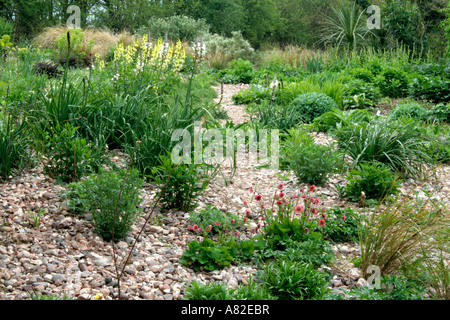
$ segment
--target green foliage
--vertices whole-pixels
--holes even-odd
[[[199,37],[209,34],[209,25],[207,24],[205,19],[199,19],[197,20],[190,17],[174,15],[176,16],[173,16],[162,18],[151,19],[147,26],[139,29],[138,33],[143,33],[150,32],[151,37],[156,38],[165,38],[166,31],[169,39],[193,42]]]
[[[402,117],[410,117],[419,120],[427,120],[428,118],[428,110],[417,103],[405,103],[407,104],[403,104],[396,106],[398,107],[394,109],[392,113],[392,118],[395,119]]]
[[[154,182],[162,189],[157,193],[157,197],[161,197],[160,203],[167,209],[176,208],[187,212],[196,206],[194,200],[204,191],[210,182],[206,179],[202,182],[199,182],[199,169],[201,165],[189,164],[179,163],[181,164],[175,164],[170,157],[161,157],[161,165],[152,169],[152,178]]]
[[[300,262],[307,263],[315,268],[318,268],[323,265],[329,265],[330,263],[335,257],[330,244],[321,237],[319,232],[318,234],[312,234],[305,240],[299,242],[292,240],[288,240],[286,243],[286,248],[283,250],[273,250],[269,248],[265,248],[261,254],[266,258],[273,258],[277,261],[288,260],[294,262]]]
[[[339,8],[332,7],[333,14],[324,19],[321,32],[322,36],[320,42],[328,44],[335,44],[339,47],[344,46],[349,49],[354,51],[363,44],[365,36],[370,32],[368,29],[364,19],[363,18],[363,12],[359,10],[359,9],[354,2],[353,6],[344,5]]]
[[[60,60],[64,65],[67,61],[64,59],[74,59],[76,66],[82,66],[89,65],[89,55],[94,45],[94,40],[86,41],[85,37],[85,33],[80,29],[72,29],[67,32],[70,33],[70,46],[69,43],[68,34],[66,33],[62,34],[59,38],[56,39],[56,45],[58,48],[60,56]]]
[[[79,212],[85,213],[90,212],[92,216],[96,233],[102,236],[105,241],[115,240],[115,242],[125,238],[131,230],[133,224],[142,209],[138,208],[141,202],[140,192],[143,182],[139,177],[139,172],[133,168],[127,172],[122,170],[118,172],[102,170],[96,175],[91,175],[85,180],[68,185],[68,206],[74,208]]]
[[[289,160],[290,166],[300,183],[304,183],[321,185],[328,181],[329,176],[334,173],[337,172],[342,162],[338,153],[333,150],[333,146],[322,145],[318,145],[313,142],[311,143],[306,142],[296,146],[296,148],[292,150],[291,156]]]
[[[212,234],[223,233],[227,230],[228,232],[232,232],[243,227],[243,222],[241,218],[235,215],[223,212],[212,206],[208,205],[205,209],[197,213],[192,213],[190,216],[190,220],[191,224],[196,225],[203,230],[206,230],[209,225],[212,225]]]
[[[393,171],[411,176],[419,177],[424,174],[424,165],[430,164],[431,159],[425,151],[427,144],[425,135],[421,131],[417,122],[412,120],[404,121],[396,121],[389,117],[376,117],[368,123],[363,123],[343,128],[334,132],[338,138],[338,146],[353,159],[353,168],[364,162],[379,162],[390,166]]]
[[[323,299],[328,300],[403,300],[423,300],[423,296],[426,292],[424,288],[420,286],[417,282],[400,276],[391,276],[387,275],[380,278],[380,284],[381,288],[379,288],[364,286],[360,288],[355,288],[349,291],[343,289],[344,296],[329,294]]]
[[[344,111],[334,108],[329,112],[325,113],[318,117],[314,119],[313,126],[317,131],[322,132],[330,132],[354,125],[360,123],[368,123],[373,115],[369,111],[365,110],[352,110]]]
[[[187,244],[189,249],[185,251],[180,259],[180,263],[181,263],[197,271],[201,270],[210,271],[221,269],[231,264],[237,254],[237,248],[233,245],[228,245],[228,243],[217,243],[208,238],[204,238],[202,242],[199,242],[195,240]]]
[[[261,273],[260,271],[259,278],[272,294],[276,296],[281,300],[321,300],[328,291],[327,286],[329,279],[327,275],[314,269],[311,265],[303,262],[298,262],[286,260],[269,263]]]
[[[337,243],[352,242],[357,242],[358,240],[359,231],[361,227],[361,223],[363,220],[363,216],[357,214],[353,209],[349,208],[343,208],[336,207],[326,210],[326,224],[321,230],[324,239]],[[317,226],[313,231],[319,231]]]
[[[433,107],[430,112],[431,116],[431,118],[441,122],[445,122],[450,123],[450,103],[447,104],[441,103],[434,106]]]
[[[66,182],[75,182],[88,173],[95,171],[95,164],[96,160],[91,152],[91,147],[84,138],[80,138],[77,133],[78,127],[73,128],[68,122],[63,126],[57,126],[53,134],[47,134],[42,143],[46,151],[48,161],[44,168],[45,172],[53,178]]]
[[[290,105],[291,112],[295,112],[298,113],[302,120],[306,123],[311,123],[314,119],[323,114],[329,111],[333,108],[338,108],[334,100],[328,96],[322,93],[311,92],[299,95]]]
[[[220,80],[225,83],[243,83],[248,84],[252,81],[254,74],[253,64],[250,61],[239,59],[231,62],[229,69],[222,70],[218,75]]]
[[[13,23],[4,18],[5,17],[0,16],[0,35],[7,35],[11,36],[13,31],[14,25]]]
[[[345,189],[346,195],[354,201],[360,201],[361,193],[364,192],[367,199],[376,199],[381,200],[391,194],[395,194],[399,193],[399,183],[398,179],[391,171],[389,167],[380,163],[361,163],[358,169],[351,171],[346,178],[348,182]]]
[[[7,179],[12,174],[14,174],[30,164],[31,156],[28,148],[27,147],[28,140],[27,133],[27,129],[24,121],[17,121],[10,115],[5,117],[0,112],[0,179]]]
[[[232,31],[232,37],[224,37],[217,34],[208,35],[204,38],[207,54],[207,60],[210,61],[214,60],[218,60],[221,62],[214,65],[219,69],[226,67],[231,60],[236,60],[240,58],[243,60],[252,60],[254,54],[254,50],[248,41],[244,39],[240,31]]]
[[[399,0],[394,0],[389,2],[387,6],[383,8],[383,22],[385,25],[388,32],[393,35],[394,39],[411,49],[423,49],[424,43],[426,39],[424,38],[425,30],[421,13],[416,3],[407,2]]]
[[[232,289],[228,289],[225,284],[221,283],[211,282],[204,284],[195,281],[194,280],[190,286],[186,288],[186,295],[184,300],[256,300],[276,300],[277,298],[270,293],[264,286],[250,279],[247,285],[242,285],[237,288]]]
[[[418,75],[412,79],[409,88],[410,96],[417,99],[429,100],[438,103],[444,102],[446,103],[450,102],[450,79],[439,76],[428,76]]]
[[[405,97],[408,93],[408,87],[409,83],[407,75],[405,72],[398,68],[387,68],[377,79],[377,84],[381,92],[384,96],[393,97]]]

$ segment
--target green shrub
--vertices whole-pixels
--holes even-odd
[[[389,167],[380,163],[361,163],[358,169],[351,171],[346,178],[348,182],[345,188],[346,195],[354,201],[360,201],[361,193],[364,192],[367,199],[377,199],[381,200],[385,197],[391,194],[397,194],[399,185],[398,179],[391,171]]]
[[[230,65],[229,69],[221,70],[218,75],[220,80],[225,83],[235,83],[233,84],[242,83],[248,84],[252,81],[254,74],[253,64],[249,61],[240,58],[232,61]]]
[[[447,79],[440,76],[430,77],[418,75],[412,79],[409,88],[410,96],[416,99],[420,99],[432,101],[435,103],[446,103],[450,102],[450,79]]]
[[[300,183],[305,183],[317,185],[321,185],[328,181],[330,175],[338,171],[342,161],[338,153],[334,152],[332,146],[321,145],[306,142],[299,145],[292,151],[291,158],[289,159],[291,168]]]
[[[156,184],[162,189],[157,193],[157,197],[161,197],[160,203],[167,209],[176,208],[187,212],[197,206],[194,201],[208,185],[210,183],[206,178],[203,182],[199,182],[199,169],[201,165],[181,163],[177,165],[172,161],[171,157],[161,157],[161,165],[153,169],[152,178]]]
[[[65,66],[67,62],[67,58],[72,59],[74,66],[79,67],[88,66],[90,62],[89,54],[90,54],[95,42],[94,40],[86,41],[86,37],[84,32],[80,29],[72,29],[67,32],[70,33],[70,50],[69,47],[68,34],[66,33],[63,34],[58,38],[55,41],[59,51],[60,57],[60,62]]]
[[[344,83],[344,89],[344,108],[363,108],[370,107],[376,104],[379,100],[381,96],[380,90],[375,86],[373,84],[364,82],[363,80],[356,79]],[[363,97],[367,100],[359,102],[351,101],[354,100],[354,96]]]
[[[79,212],[89,212],[92,214],[95,230],[106,241],[114,240],[115,242],[125,238],[131,230],[133,224],[142,210],[137,207],[141,204],[140,192],[143,182],[139,177],[139,172],[133,168],[127,172],[122,170],[118,172],[108,171],[101,169],[97,175],[91,175],[85,180],[75,183],[69,184],[67,194],[69,207],[73,207]]]
[[[321,300],[327,292],[327,286],[329,279],[327,275],[314,269],[311,265],[301,262],[297,262],[286,260],[269,263],[259,275],[259,278],[267,289],[281,300]]]
[[[427,140],[418,123],[410,119],[406,121],[397,121],[388,117],[379,117],[374,119],[367,123],[363,123],[351,126],[345,127],[335,132],[339,142],[339,147],[353,159],[353,168],[364,162],[379,162],[390,166],[393,171],[411,176],[418,177],[423,176],[425,170],[424,166],[431,164],[431,159],[425,150],[427,146]]]
[[[297,113],[302,119],[306,123],[311,123],[314,119],[323,114],[329,111],[333,108],[338,108],[338,107],[333,99],[326,95],[321,93],[312,92],[310,93],[302,94],[297,97],[290,105],[291,112]]]
[[[315,119],[313,123],[313,128],[320,132],[328,132],[332,133],[334,130],[338,130],[346,127],[361,123],[368,123],[372,117],[372,113],[366,110],[357,110],[359,109],[344,111],[337,109],[332,109],[331,111],[323,114]]]
[[[142,34],[150,32],[151,37],[156,38],[154,39],[160,38],[164,39],[166,31],[169,39],[194,42],[198,36],[199,37],[209,34],[209,26],[204,19],[200,19],[196,20],[190,17],[184,16],[172,16],[164,18],[157,18],[151,19],[147,26],[140,29],[138,33]]]
[[[252,60],[254,54],[254,50],[248,41],[244,39],[240,31],[234,31],[231,38],[224,37],[217,34],[212,34],[206,35],[204,39],[207,53],[207,59],[210,64],[210,67],[223,68],[227,67],[228,63],[232,61],[240,58],[244,60]],[[212,62],[216,62],[213,65]]]
[[[423,288],[415,281],[398,276],[383,276],[380,280],[380,284],[381,288],[378,289],[374,287],[364,286],[360,288],[355,288],[349,291],[343,289],[344,296],[332,294],[329,294],[323,299],[328,300],[423,300],[423,296],[425,293],[425,289]]]
[[[222,283],[210,282],[206,284],[201,284],[194,280],[191,285],[186,288],[186,295],[184,300],[256,300],[276,300],[277,298],[270,293],[264,286],[250,279],[247,285],[242,285],[237,288],[229,289],[226,285]]]
[[[400,117],[410,117],[419,120],[427,120],[428,118],[428,110],[417,103],[405,103],[407,104],[402,104],[397,106],[392,112],[392,119],[396,119]]]
[[[78,180],[86,174],[94,172],[95,164],[96,159],[92,157],[91,148],[84,138],[80,138],[77,133],[78,127],[73,128],[68,122],[65,125],[56,127],[53,134],[47,134],[45,138],[42,142],[47,152],[46,156],[48,160],[44,168],[45,172],[51,176],[51,177],[64,182],[73,182]]]
[[[306,240],[298,242],[297,241],[289,240],[286,244],[286,248],[283,250],[273,250],[269,248],[262,251],[265,258],[273,258],[278,261],[287,260],[294,262],[300,262],[307,263],[315,268],[317,268],[323,265],[329,265],[330,263],[335,257],[330,244],[322,239],[319,232],[319,234],[311,234]]]
[[[351,74],[354,78],[359,79],[367,83],[370,83],[374,81],[374,77],[373,73],[369,70],[364,68],[354,68],[356,69],[351,69]]]
[[[349,208],[341,209],[343,208],[336,207],[326,210],[326,225],[320,228],[324,239],[337,243],[352,242],[350,241],[357,242],[360,228],[363,220],[363,216],[358,215],[353,209]],[[313,231],[319,231],[317,226]]]
[[[407,96],[408,92],[408,87],[409,81],[406,73],[400,69],[396,68],[388,68],[378,77],[377,82],[378,87],[384,96],[393,97],[403,97]]]
[[[444,104],[445,103],[441,103],[436,105],[430,110],[430,114],[431,118],[441,122],[445,122],[450,123],[450,103]]]
[[[227,229],[230,232],[232,232],[243,227],[243,222],[242,218],[235,215],[223,212],[212,206],[208,205],[206,209],[200,211],[200,212],[191,214],[189,219],[192,225],[196,225],[204,231],[210,224],[212,227],[212,234],[224,233]]]
[[[197,271],[201,270],[210,271],[221,269],[230,265],[233,261],[237,253],[237,249],[234,245],[230,245],[227,243],[219,243],[205,237],[201,243],[195,240],[187,244],[189,249],[185,251],[180,259],[180,263],[181,263]]]

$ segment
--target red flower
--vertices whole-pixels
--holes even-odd
[[[226,228],[225,233],[229,233],[229,230],[227,229]]]
[[[301,194],[302,193],[305,192],[305,189],[300,189]]]
[[[295,212],[300,213],[304,211],[304,207],[300,205],[295,207]]]
[[[231,222],[231,224],[234,224],[235,223],[235,219],[232,219]]]
[[[282,184],[281,182],[278,186],[279,191],[280,190],[283,190],[284,186],[283,182]]]
[[[248,217],[250,214],[251,210],[249,209],[247,209],[245,215],[246,216]]]
[[[198,225],[194,225],[192,228],[192,230],[197,231],[199,229]]]
[[[249,192],[252,193],[254,192],[252,188],[249,188]]]
[[[256,201],[261,201],[262,197],[261,195],[256,195],[255,198]]]
[[[217,226],[220,226],[220,223],[219,222],[215,222],[216,227]]]
[[[262,207],[264,210],[265,206],[265,203],[262,203],[261,205],[261,209]]]
[[[323,219],[327,218],[326,217],[326,213],[324,211],[322,214]]]
[[[315,215],[318,214],[318,209],[314,208],[312,210],[311,208],[311,212]]]
[[[346,216],[344,214],[342,218],[345,222],[346,219]]]
[[[326,224],[325,220],[319,220],[319,225],[320,227],[324,227]]]
[[[302,198],[305,199],[306,197],[306,195],[302,195]]]
[[[278,196],[281,198],[283,198],[285,194],[282,192],[280,192]]]
[[[208,228],[207,226],[206,231],[208,231],[208,232],[212,230],[212,225],[208,225]]]
[[[256,228],[256,230],[260,229],[261,227],[261,225],[259,223]]]
[[[188,229],[189,230],[194,230],[193,226],[189,226]]]
[[[238,231],[234,234],[237,236],[241,235],[240,234],[240,232]]]
[[[316,190],[316,186],[314,185],[313,185],[309,187],[309,191],[312,192]]]
[[[318,205],[319,203],[319,198],[316,198],[315,200],[315,204]]]
[[[291,198],[291,199],[295,199],[299,197],[297,195],[293,195]]]
[[[247,202],[245,201],[243,201],[244,205],[247,206]]]
[[[277,201],[276,202],[277,205],[282,205],[283,203],[283,201],[281,200],[279,200]]]

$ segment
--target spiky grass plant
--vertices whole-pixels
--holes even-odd
[[[361,256],[361,267],[366,277],[371,275],[370,266],[377,266],[380,270],[381,276],[395,273],[401,270],[407,270],[413,267],[415,261],[423,252],[431,249],[434,243],[433,238],[438,234],[440,229],[444,227],[444,221],[448,219],[448,213],[444,214],[430,198],[426,200],[402,198],[397,198],[392,205],[374,213],[368,218],[368,222],[361,230],[360,234]]]

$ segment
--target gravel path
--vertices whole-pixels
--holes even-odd
[[[118,293],[112,256],[113,251],[110,243],[106,243],[94,233],[89,218],[69,215],[60,193],[65,189],[43,174],[42,166],[27,171],[0,186],[0,299],[28,299],[33,290],[44,294],[61,295],[65,294],[80,300],[94,299],[101,292],[106,300],[114,299]],[[157,219],[147,226],[137,242],[131,261],[127,261],[124,275],[121,281],[122,299],[141,299],[174,300],[183,298],[186,286],[192,281],[222,281],[232,288],[244,283],[256,272],[255,266],[232,266],[220,271],[197,273],[178,262],[188,243],[198,237],[188,229],[190,214],[178,211],[161,214],[157,211]],[[287,191],[295,189],[293,176],[288,172],[269,169],[258,169],[254,167],[255,158],[238,165],[233,176],[230,165],[224,164],[222,168],[224,177],[233,178],[227,185],[219,175],[198,200],[200,210],[210,203],[222,210],[236,214],[243,214],[243,201],[250,200],[249,188],[257,188],[258,192],[267,198],[271,196],[276,185],[283,182]],[[334,276],[330,286],[347,288],[366,284],[359,270],[349,261],[359,255],[359,246],[353,242],[332,247],[338,257],[332,268]],[[242,106],[234,106],[230,97],[246,85],[225,85],[222,104],[236,125],[247,119]],[[350,206],[339,198],[333,183],[343,183],[344,179],[336,175],[325,186],[317,188],[317,194],[321,200],[321,205],[326,208],[336,205]],[[439,169],[438,182],[432,183],[439,191],[435,197],[449,204],[450,178],[450,166]],[[132,235],[117,244],[119,261],[123,262],[144,222],[144,216],[135,224]],[[148,215],[156,191],[149,185],[142,190],[142,208]],[[37,229],[32,226],[29,211],[36,212],[43,208],[48,214],[44,215]],[[402,194],[419,187],[412,180],[402,185]],[[318,143],[326,143],[332,139],[323,134],[313,135]],[[244,240],[252,235],[249,230],[241,235]],[[118,162],[124,155],[119,153],[115,158]],[[257,224],[256,218],[249,226],[253,227]]]

